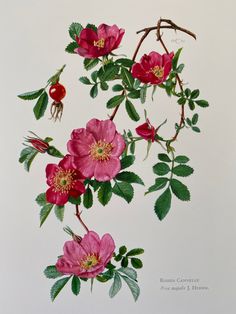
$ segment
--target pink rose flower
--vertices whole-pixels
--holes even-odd
[[[86,178],[90,178],[94,176],[97,181],[108,181],[115,177],[120,170],[120,156],[123,152],[125,148],[125,142],[121,134],[119,134],[116,130],[115,124],[110,120],[104,120],[92,119],[87,123],[86,128],[74,129],[71,135],[71,140],[68,141],[67,146],[69,152],[74,158],[73,160],[75,168],[79,170]]]
[[[171,70],[172,66],[172,61],[174,54],[174,53],[160,55],[159,53],[153,51],[147,55],[146,54],[141,58],[140,63],[136,63],[132,66],[132,70],[131,72],[133,77],[138,79],[142,82],[144,83],[159,84],[163,83],[167,78]]]
[[[147,118],[145,123],[141,125],[136,128],[136,133],[144,139],[147,140],[151,140],[153,143],[155,139],[155,132],[156,134],[155,127],[151,125],[149,119],[148,120]]]
[[[80,242],[74,241],[67,241],[64,245],[63,252],[64,250],[64,255],[57,260],[56,266],[57,270],[62,273],[71,275],[72,274],[78,276],[82,278],[93,278],[102,273],[105,268],[107,264],[111,259],[113,255],[115,248],[115,244],[113,239],[110,234],[106,234],[100,239],[97,233],[93,231],[89,231],[83,238]]]
[[[108,55],[112,51],[118,47],[121,41],[125,31],[124,29],[118,29],[117,25],[109,26],[105,24],[98,25],[97,32],[89,28],[84,28],[81,32],[79,38],[77,35],[76,40],[79,46],[79,47],[75,49],[75,52],[82,56],[86,58],[97,58],[100,56]]]
[[[46,192],[46,198],[47,202],[61,206],[65,204],[68,200],[70,196],[76,198],[81,194],[85,193],[85,188],[83,183],[84,179],[80,172],[73,167],[72,162],[72,156],[66,155],[59,163],[58,165],[54,164],[47,164],[46,171],[47,183],[50,187]]]

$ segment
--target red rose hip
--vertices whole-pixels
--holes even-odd
[[[57,84],[52,85],[49,90],[49,94],[52,99],[56,102],[60,102],[65,96],[66,95],[66,91],[65,87],[61,84],[59,83],[55,83]]]

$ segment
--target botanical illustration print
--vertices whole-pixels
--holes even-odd
[[[145,159],[147,159],[152,145],[158,146],[157,162],[151,167],[155,177],[153,185],[145,188],[143,196],[155,192],[157,196],[154,206],[154,215],[160,220],[164,219],[175,201],[190,201],[190,192],[182,179],[193,174],[193,168],[188,165],[190,158],[182,154],[177,154],[174,146],[182,131],[192,131],[199,133],[197,109],[210,106],[206,100],[199,98],[200,90],[187,88],[180,76],[185,66],[180,62],[182,47],[176,51],[169,51],[161,33],[163,29],[183,32],[196,40],[195,34],[167,19],[160,19],[156,26],[147,27],[137,32],[142,34],[132,57],[124,57],[117,52],[126,30],[115,25],[102,24],[98,26],[89,23],[84,27],[79,23],[72,23],[69,29],[71,40],[65,50],[79,60],[82,58],[84,67],[88,74],[79,78],[79,82],[90,88],[89,93],[94,100],[100,91],[114,93],[106,102],[106,108],[111,111],[106,119],[101,120],[94,117],[71,131],[71,135],[65,144],[65,153],[61,153],[55,146],[51,145],[52,137],[42,138],[32,132],[25,139],[25,147],[21,152],[19,160],[28,172],[36,156],[47,154],[61,161],[46,164],[44,191],[35,198],[40,208],[40,227],[44,224],[53,209],[57,218],[62,222],[67,207],[74,207],[75,216],[85,231],[84,235],[74,231],[68,226],[62,228],[70,238],[63,246],[63,254],[54,260],[52,265],[45,267],[44,274],[48,279],[57,279],[51,289],[51,300],[55,299],[66,284],[70,281],[73,294],[78,295],[82,284],[90,283],[92,291],[94,279],[102,284],[111,283],[108,296],[113,297],[120,291],[123,282],[128,286],[135,301],[139,298],[140,291],[136,271],[144,266],[139,256],[144,253],[144,248],[129,249],[124,245],[117,248],[114,240],[109,233],[99,235],[88,227],[82,217],[81,207],[89,208],[93,206],[95,195],[102,206],[107,206],[112,197],[119,197],[128,203],[134,199],[134,184],[145,185],[139,175],[127,169],[135,163],[136,146],[142,141],[146,143]],[[50,115],[53,121],[60,121],[62,118],[67,91],[65,86],[61,83],[61,77],[66,66],[64,64],[56,73],[47,80],[44,86],[36,90],[18,95],[19,99],[36,102],[32,110],[36,119],[41,119],[45,114],[51,98]],[[158,89],[170,97],[175,98],[180,112],[180,116],[174,126],[172,136],[168,138],[163,137],[161,130],[167,126],[167,119],[155,125],[147,112],[150,105],[147,100],[147,94],[153,100]],[[157,52],[154,45],[152,51],[141,56],[140,61],[136,61],[139,50],[144,40],[153,30],[157,35],[157,41],[161,47]],[[114,121],[118,112],[126,115],[137,124],[134,131],[130,130],[129,125],[123,132]],[[147,106],[143,108],[144,114],[139,112],[140,103]],[[179,199],[173,201],[173,197]]]

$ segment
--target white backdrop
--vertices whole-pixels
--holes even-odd
[[[56,1],[34,0],[8,1],[0,0],[1,48],[0,52],[1,86],[1,195],[1,216],[0,223],[1,259],[0,310],[1,314],[82,313],[115,313],[183,314],[234,314],[236,309],[235,272],[236,255],[235,250],[235,162],[236,158],[235,139],[235,39],[234,32],[235,8],[234,1],[227,0],[222,2],[198,0],[180,1],[147,0],[143,2],[133,1]],[[65,145],[72,129],[83,126],[91,117],[106,118],[105,103],[110,94],[102,92],[94,101],[89,97],[87,88],[78,82],[78,78],[83,75],[82,60],[79,56],[66,54],[63,49],[70,40],[67,30],[71,22],[116,24],[127,30],[120,51],[131,56],[139,37],[134,33],[144,27],[154,25],[159,17],[170,18],[177,23],[197,33],[197,42],[183,34],[176,34],[171,31],[165,35],[168,47],[176,51],[180,46],[184,47],[183,55],[186,66],[183,77],[186,82],[190,82],[189,88],[200,88],[203,97],[209,100],[211,107],[205,110],[198,110],[200,117],[199,125],[203,132],[199,135],[186,130],[181,135],[176,146],[177,152],[189,156],[196,173],[185,181],[192,193],[192,202],[184,203],[175,199],[171,210],[166,219],[159,223],[153,210],[156,194],[143,197],[144,188],[135,187],[135,198],[130,206],[116,196],[105,209],[97,202],[84,214],[84,218],[90,227],[100,233],[111,232],[118,246],[125,244],[129,247],[145,247],[144,268],[138,272],[141,289],[141,296],[136,304],[126,286],[112,301],[108,296],[109,285],[95,284],[92,296],[88,286],[84,285],[78,297],[73,296],[68,285],[53,304],[50,300],[49,291],[53,281],[44,278],[42,272],[46,265],[52,264],[61,253],[63,243],[68,238],[61,228],[67,224],[82,233],[81,228],[73,216],[73,208],[68,207],[63,225],[52,214],[43,227],[39,229],[39,209],[34,201],[35,196],[46,189],[44,167],[52,158],[37,158],[29,175],[17,161],[22,147],[21,143],[28,130],[32,130],[40,135],[53,137],[55,146],[65,152]],[[32,112],[33,102],[25,102],[17,99],[16,94],[43,86],[47,78],[64,63],[68,64],[62,76],[62,83],[67,86],[68,95],[65,99],[65,112],[61,123],[52,123],[48,118],[35,122]],[[153,103],[149,100],[146,106],[154,124],[158,124],[168,117],[171,126],[178,116],[177,108],[160,90]],[[138,148],[137,162],[133,169],[139,173],[148,187],[155,181],[150,168],[155,162],[159,147],[153,147],[150,158],[143,163],[144,146]],[[162,289],[161,279],[199,278],[199,285],[209,289],[197,291],[167,291]],[[115,120],[120,132],[127,126],[133,130],[136,124],[129,120],[121,108]],[[161,50],[153,35],[145,42],[139,56],[145,51]],[[143,106],[139,105],[139,112],[143,112]]]

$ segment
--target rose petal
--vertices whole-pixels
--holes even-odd
[[[104,265],[106,265],[110,260],[111,259],[115,249],[115,243],[113,239],[110,234],[104,234],[101,240],[99,256]]]
[[[73,163],[74,167],[80,171],[84,177],[89,178],[93,177],[94,175],[94,170],[96,165],[96,161],[92,160],[93,159],[89,156],[85,156],[83,157],[73,157]]]
[[[80,244],[81,246],[88,255],[91,254],[97,254],[99,253],[100,245],[100,238],[97,233],[93,231],[89,231],[83,238]]]
[[[46,198],[47,202],[61,206],[63,206],[68,200],[68,193],[55,192],[54,188],[52,187],[50,187],[46,192]]]
[[[118,172],[119,172],[121,167],[119,159],[115,157],[111,157],[109,160],[101,162],[97,162],[95,167],[94,174],[95,179],[98,181],[104,182],[105,181],[109,181],[116,176]]]
[[[96,140],[96,141],[103,140],[107,142],[112,142],[113,139],[115,135],[116,129],[114,122],[108,119],[109,120],[104,120],[92,119],[87,123],[86,128],[86,130],[92,134]]]
[[[85,156],[89,155],[90,147],[95,141],[93,135],[84,129],[73,130],[71,137],[72,139],[68,141],[67,146],[67,148],[70,154],[74,156]]]
[[[111,152],[111,156],[118,157],[122,154],[126,146],[125,142],[121,134],[117,133],[116,134],[112,142],[113,148]]]

